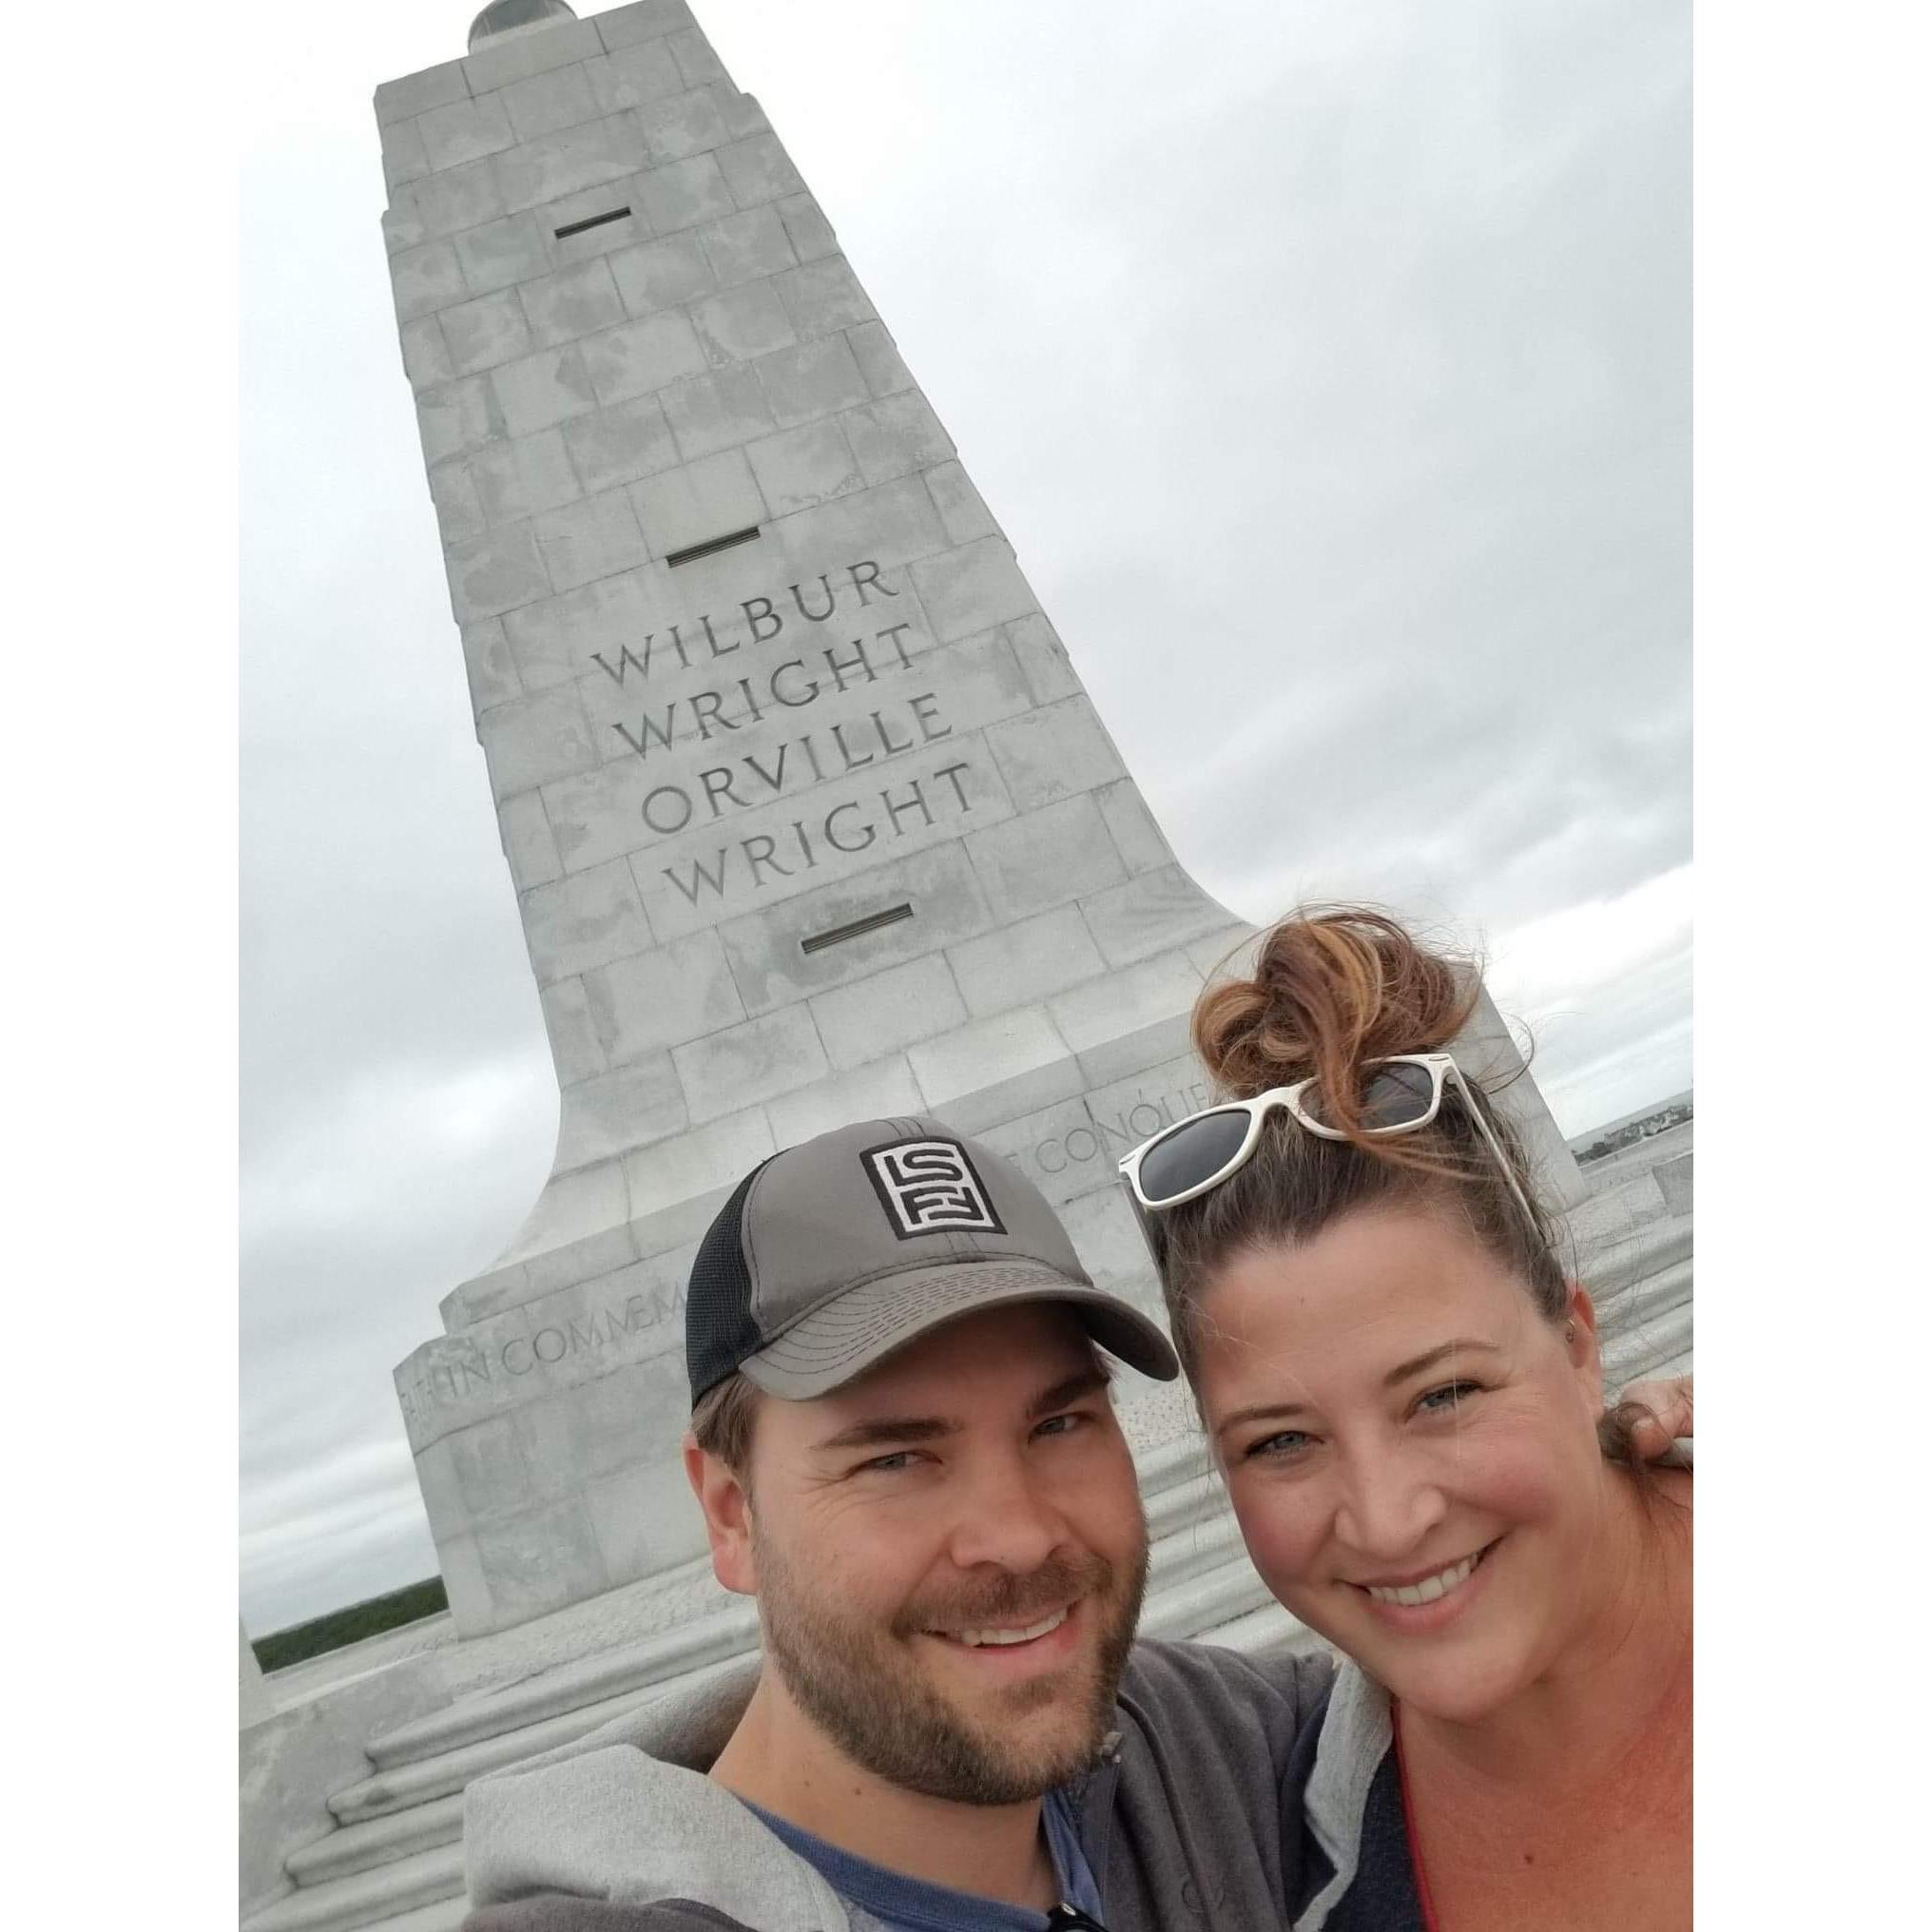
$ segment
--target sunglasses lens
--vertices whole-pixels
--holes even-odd
[[[1428,1113],[1435,1092],[1433,1073],[1426,1068],[1409,1063],[1380,1068],[1366,1082],[1361,1097],[1359,1118],[1363,1130],[1388,1130],[1414,1125]],[[1322,1126],[1338,1126],[1324,1103],[1323,1092],[1316,1086],[1305,1092],[1301,1103],[1308,1114]]]
[[[1199,1115],[1184,1123],[1155,1144],[1143,1158],[1137,1174],[1142,1198],[1155,1207],[1181,1196],[1220,1171],[1236,1154],[1246,1134],[1249,1118],[1246,1111],[1234,1110]]]

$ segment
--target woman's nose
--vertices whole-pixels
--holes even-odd
[[[1442,1493],[1428,1472],[1400,1453],[1382,1452],[1350,1459],[1344,1470],[1336,1517],[1336,1535],[1353,1550],[1380,1560],[1396,1561],[1418,1551],[1446,1512]]]

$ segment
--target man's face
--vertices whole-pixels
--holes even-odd
[[[1033,1304],[965,1318],[925,1336],[842,1390],[810,1402],[761,1400],[750,1463],[751,1546],[766,1650],[795,1701],[851,1759],[897,1786],[958,1802],[1009,1805],[1038,1795],[1091,1765],[1109,1726],[1115,1689],[1138,1616],[1147,1565],[1146,1528],[1133,1467],[1091,1343],[1065,1308]]]

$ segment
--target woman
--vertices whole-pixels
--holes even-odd
[[[1478,997],[1475,974],[1422,949],[1390,918],[1354,909],[1282,922],[1260,946],[1254,977],[1211,987],[1195,1009],[1196,1047],[1227,1103],[1167,1129],[1122,1163],[1168,1292],[1172,1327],[1251,1557],[1275,1596],[1347,1656],[1304,1768],[1304,1818],[1316,1882],[1294,1917],[1296,1932],[1689,1926],[1690,1915],[1690,1476],[1633,1458],[1629,1412],[1603,1413],[1595,1318],[1588,1294],[1564,1274],[1517,1143],[1449,1053]]]

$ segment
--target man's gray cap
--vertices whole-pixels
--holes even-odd
[[[804,1401],[829,1393],[931,1328],[988,1308],[1043,1300],[1069,1304],[1099,1345],[1153,1379],[1172,1380],[1180,1366],[1161,1327],[1125,1300],[1092,1284],[1050,1204],[1005,1158],[930,1117],[909,1116],[855,1123],[772,1156],[744,1180],[712,1224],[694,1262],[686,1302],[687,1356],[693,1402],[734,1369],[772,1395]]]

